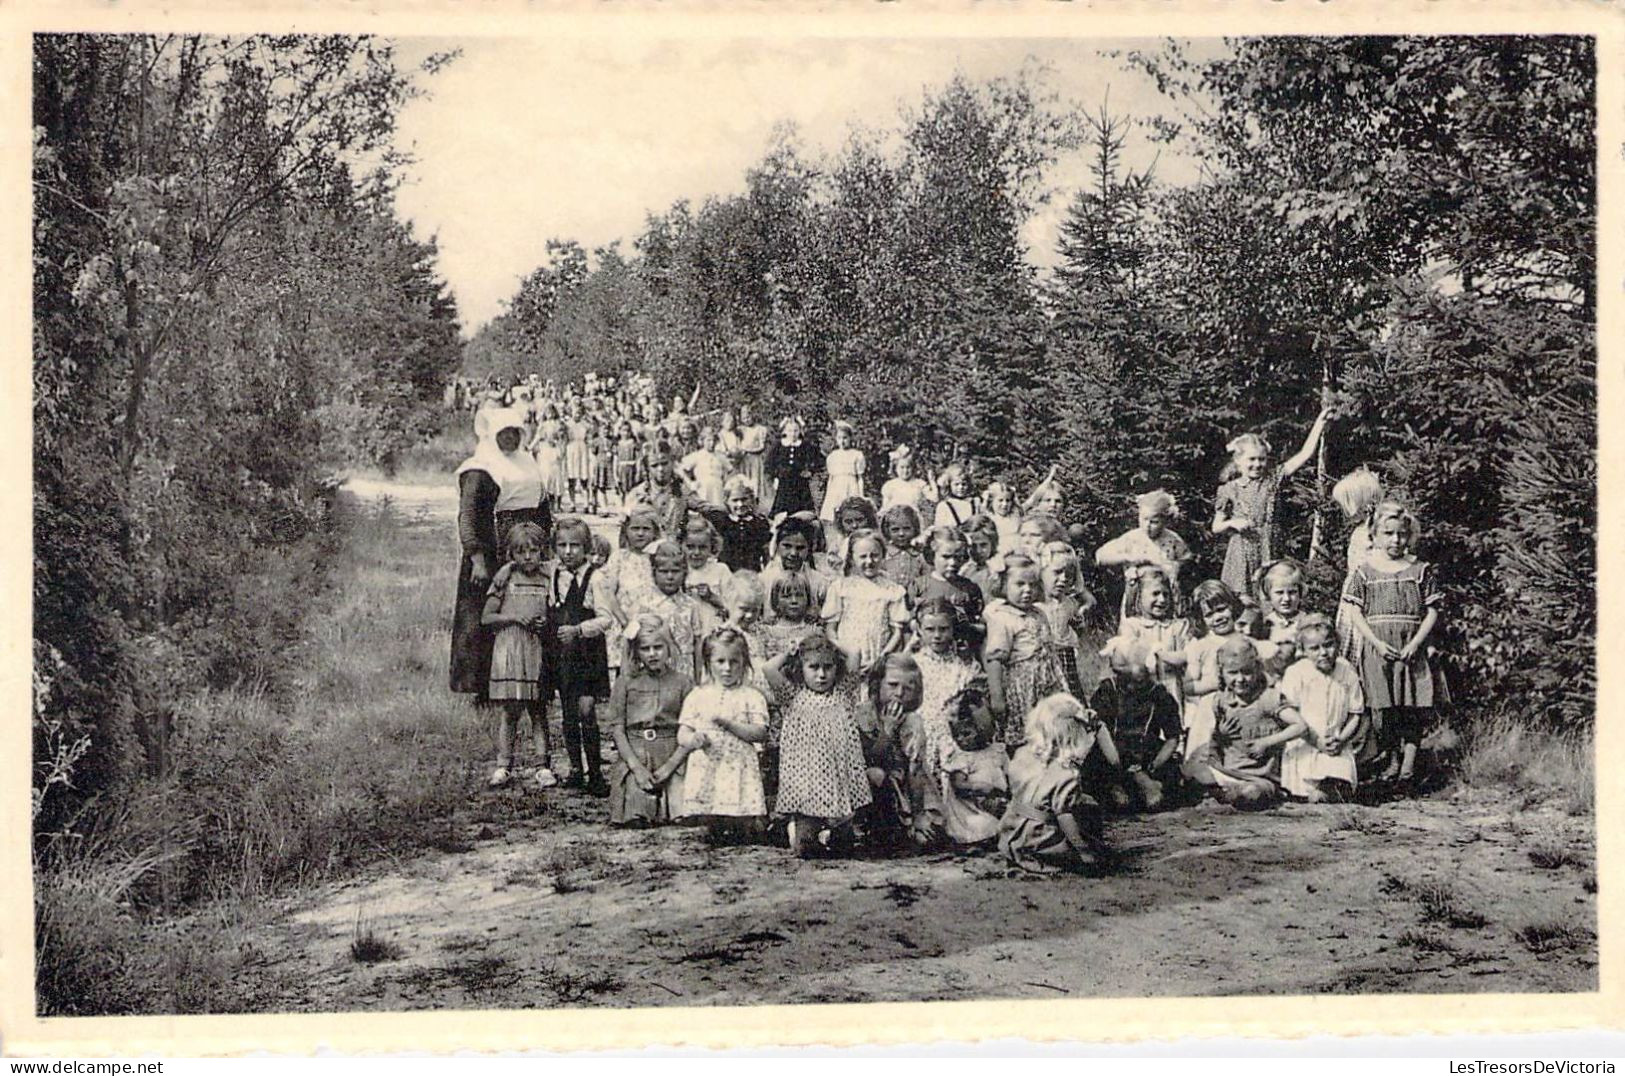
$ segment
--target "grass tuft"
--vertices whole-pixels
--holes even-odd
[[[349,949],[351,958],[354,962],[368,965],[398,960],[405,954],[401,946],[391,940],[380,937],[369,929],[351,941]]]
[[[1561,922],[1549,921],[1527,925],[1516,931],[1515,936],[1529,950],[1537,954],[1574,951],[1588,949],[1594,944],[1595,936],[1588,930]]]

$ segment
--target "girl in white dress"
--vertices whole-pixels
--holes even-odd
[[[1298,644],[1303,657],[1287,670],[1278,687],[1283,700],[1297,709],[1308,732],[1304,737],[1286,744],[1281,761],[1281,780],[1286,792],[1313,802],[1324,802],[1341,791],[1326,781],[1346,782],[1350,789],[1357,783],[1357,753],[1361,744],[1366,707],[1362,684],[1352,665],[1338,654],[1338,642],[1332,620],[1321,614],[1308,614],[1298,626]]]
[[[901,504],[908,505],[923,518],[935,518],[935,507],[938,491],[934,483],[915,474],[915,458],[909,445],[898,445],[889,454],[894,476],[882,485],[880,510],[882,514],[893,505]]]
[[[716,439],[714,431],[708,426],[699,431],[698,447],[682,457],[678,468],[689,488],[698,499],[707,505],[720,509],[724,507],[726,498],[722,487],[728,475],[727,461],[715,451]]]
[[[758,832],[767,812],[757,746],[768,741],[768,705],[761,691],[747,682],[752,665],[746,637],[735,627],[724,625],[706,637],[701,651],[710,679],[685,698],[679,724],[678,751],[685,759],[682,816],[706,819],[711,844],[740,844]]]
[[[868,532],[854,535],[849,544],[847,575],[833,580],[826,593],[821,615],[831,637],[839,646],[855,655],[859,674],[900,646],[909,616],[903,587],[889,580],[882,571],[885,548],[880,535]]]
[[[1022,520],[1022,514],[1012,491],[1003,482],[993,482],[984,490],[983,501],[986,509],[985,515],[992,520],[998,531],[997,555],[1001,556],[1018,550],[1017,539]]]
[[[837,420],[834,425],[835,448],[826,456],[827,481],[819,517],[826,522],[835,522],[839,508],[848,498],[863,497],[866,460],[863,452],[852,447],[854,430],[851,424],[843,420]]]

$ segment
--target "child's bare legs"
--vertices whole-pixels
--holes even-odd
[[[500,787],[508,782],[514,761],[515,742],[520,721],[525,712],[526,704],[523,700],[504,700],[497,721],[497,760],[489,782],[492,787]]]

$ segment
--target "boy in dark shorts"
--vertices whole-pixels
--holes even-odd
[[[596,705],[610,697],[606,633],[615,623],[609,615],[597,613],[593,605],[594,566],[588,563],[594,541],[590,528],[582,519],[569,516],[556,525],[554,541],[555,562],[551,574],[551,596],[556,632],[552,666],[552,683],[559,696],[565,745],[571,771],[562,784],[571,788],[583,788],[596,798],[609,795],[609,788],[603,776]]]

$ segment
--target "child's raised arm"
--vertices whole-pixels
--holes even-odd
[[[1283,464],[1283,474],[1289,476],[1295,473],[1304,466],[1313,454],[1324,431],[1324,427],[1330,411],[1323,406],[1312,425],[1300,450]]]
[[[783,666],[786,660],[790,659],[797,648],[793,647],[768,661],[763,667],[763,673],[764,677],[775,694],[782,694],[794,687],[783,672]]]
[[[1036,505],[1040,495],[1054,480],[1058,473],[1058,465],[1052,464],[1045,476],[1038,484],[1034,486],[1022,504],[1023,513],[1031,512]]]

